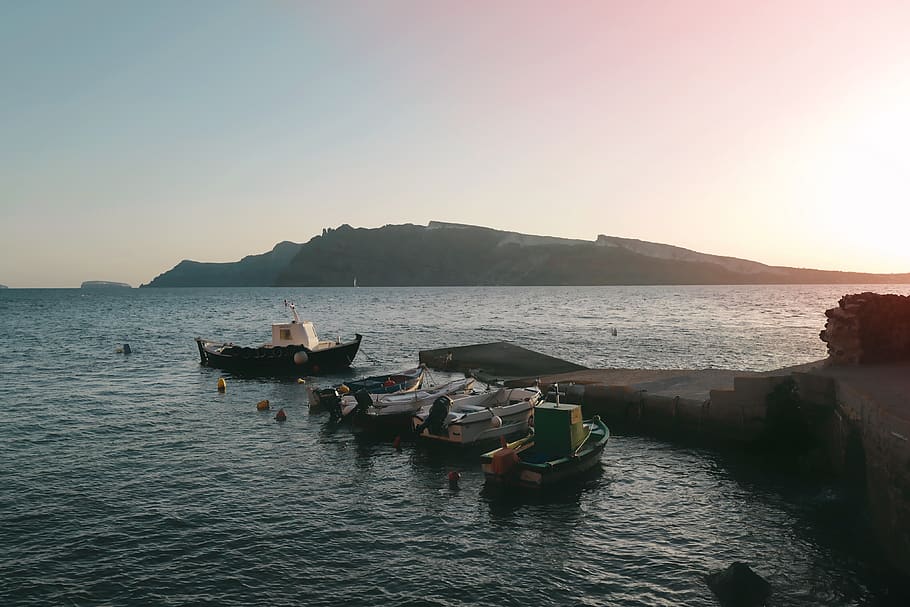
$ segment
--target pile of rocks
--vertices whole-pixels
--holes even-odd
[[[827,343],[829,361],[842,364],[875,363],[910,360],[910,296],[866,292],[842,296],[837,307],[825,311],[827,319],[824,330],[820,334],[821,340]]]

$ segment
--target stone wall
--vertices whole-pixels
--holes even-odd
[[[904,575],[910,575],[910,421],[846,382],[840,381],[837,385],[838,412],[856,434],[861,443],[858,447],[862,475],[865,481],[866,496],[872,523],[877,539],[889,562]],[[843,455],[849,467],[851,457],[855,459],[857,454],[851,455],[846,448]]]
[[[789,375],[768,377],[734,377],[734,390],[711,390],[709,399],[691,399],[657,394],[623,385],[583,384],[561,386],[561,402],[582,404],[586,415],[599,414],[611,429],[623,433],[642,434],[666,439],[715,445],[749,445],[762,439],[767,433],[767,395]],[[547,392],[551,386],[542,382],[541,388]]]
[[[865,292],[843,296],[836,307],[825,311],[827,319],[824,330],[820,334],[821,340],[827,343],[829,362],[841,364],[853,364],[874,363],[910,360],[910,296]]]

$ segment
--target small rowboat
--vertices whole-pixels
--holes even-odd
[[[474,383],[474,378],[462,378],[437,386],[406,393],[372,395],[363,391],[342,397],[337,404],[330,407],[330,413],[335,421],[347,417],[359,428],[371,431],[407,431],[411,416],[423,406],[428,405],[441,396],[448,396],[454,398],[461,394],[470,393]]]
[[[542,393],[536,388],[499,388],[488,392],[450,397],[441,397],[428,406],[422,407],[410,420],[419,440],[424,442],[460,446],[476,446],[498,441],[502,438],[511,438],[527,434],[534,407],[541,401]]]
[[[312,386],[307,386],[309,413],[317,413],[327,410],[323,403],[323,398],[334,403],[334,399],[346,394],[352,394],[363,391],[373,395],[405,393],[416,391],[420,388],[425,377],[426,368],[423,364],[415,368],[401,371],[395,373],[372,376],[345,382],[329,388],[320,389]]]
[[[503,485],[538,489],[571,479],[599,465],[601,455],[610,435],[609,430],[597,415],[589,421],[581,421],[581,408],[577,405],[563,405],[544,403],[535,407],[535,431],[525,437],[482,455],[481,463],[487,482]]]

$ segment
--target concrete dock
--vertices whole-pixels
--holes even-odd
[[[488,380],[500,380],[517,377],[559,374],[586,369],[584,366],[529,350],[508,342],[495,342],[491,343],[419,351],[419,361],[432,369],[470,373],[481,379]]]
[[[548,387],[554,384],[567,385],[592,385],[623,386],[632,391],[646,391],[653,394],[684,398],[699,401],[707,399],[712,389],[733,389],[735,376],[752,375],[754,373],[723,369],[703,369],[699,370],[685,369],[668,370],[662,369],[636,369],[609,368],[605,369],[590,369],[550,375],[545,374],[537,377],[542,386]],[[534,380],[529,376],[506,380],[504,384],[514,387],[533,384]]]
[[[589,369],[581,365],[530,350],[508,342],[488,343],[419,351],[419,361],[432,369],[470,373],[484,381],[500,381],[509,386],[528,386],[538,381],[546,387],[556,383],[564,385],[584,385],[593,384],[625,387],[632,391],[645,391],[650,394],[681,398],[700,402],[709,398],[711,390],[733,390],[735,377],[768,375],[764,373],[724,369],[679,369],[675,370],[657,369]],[[808,366],[792,367],[792,370],[803,370]],[[789,368],[772,373],[788,373]]]
[[[865,365],[834,365],[829,359],[767,372],[754,372],[718,369],[686,370],[590,369],[502,342],[420,352],[420,360],[432,368],[473,372],[480,380],[501,379],[508,386],[526,386],[538,381],[544,390],[557,383],[564,402],[581,403],[587,415],[598,414],[618,433],[649,435],[666,440],[744,447],[775,454],[788,453],[797,466],[839,476],[864,490],[878,541],[897,570],[910,575],[910,361]]]
[[[869,509],[879,542],[886,550],[888,559],[901,573],[910,574],[910,361],[869,365],[846,365],[828,366],[811,372],[816,385],[824,388],[822,392],[834,398],[834,411],[824,427],[824,442],[829,460],[839,473],[850,476],[864,485]]]

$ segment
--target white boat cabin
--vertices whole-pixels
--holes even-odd
[[[280,346],[301,345],[312,351],[337,346],[336,341],[319,341],[313,323],[308,320],[301,321],[293,304],[289,304],[295,319],[289,323],[272,323],[272,340],[270,345],[274,347]]]

